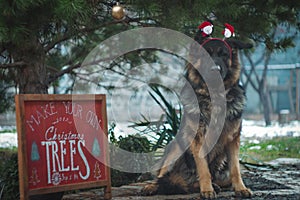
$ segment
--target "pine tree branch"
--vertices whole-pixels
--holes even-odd
[[[71,73],[73,70],[78,68],[82,66],[80,65],[83,63],[79,63],[75,64],[66,68],[67,69],[64,69],[58,72],[52,76],[50,76],[48,80],[48,84],[52,83],[53,82],[57,79],[65,74]]]
[[[56,45],[64,41],[71,39],[72,37],[82,35],[80,34],[90,33],[94,31],[108,26],[117,24],[121,23],[125,23],[128,24],[134,22],[135,22],[139,23],[143,25],[147,24],[145,23],[140,22],[144,20],[148,20],[150,19],[142,18],[132,18],[126,17],[125,19],[121,20],[116,20],[105,23],[102,24],[94,27],[87,27],[80,29],[77,30],[76,33],[72,32],[66,32],[66,33],[59,36],[54,40],[45,46],[44,51],[47,52],[48,52],[56,46],[54,45]]]
[[[26,63],[22,61],[18,61],[20,62],[16,62],[4,64],[0,64],[0,69],[5,69],[17,67],[21,67],[25,65]]]
[[[66,68],[57,72],[57,73],[49,77],[48,82],[49,84],[53,82],[57,79],[65,74],[71,73],[73,70],[78,68],[83,67],[94,65],[96,65],[100,63],[101,62],[103,62],[108,61],[113,59],[111,57],[107,57],[107,58],[92,60],[94,61],[84,63],[84,64],[80,62],[75,64],[70,62],[64,65],[64,66],[68,65],[69,67]],[[55,68],[51,67],[47,67],[52,70]]]

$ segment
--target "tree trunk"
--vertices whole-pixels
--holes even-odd
[[[271,105],[270,98],[268,96],[268,90],[266,80],[266,74],[265,74],[259,87],[259,92],[258,90],[260,100],[262,104],[263,108],[264,117],[266,125],[266,126],[270,126],[271,124],[271,116],[270,118],[271,109],[270,111]]]
[[[260,91],[259,95],[263,106],[263,112],[266,126],[270,126],[271,125],[270,110],[270,102],[268,100],[267,95],[265,91]]]
[[[19,84],[19,93],[22,94],[46,94],[48,88],[46,83],[47,77],[46,79],[46,74],[44,71],[44,67],[42,63],[35,63],[29,66],[25,66],[21,69],[18,71],[20,71],[18,84]]]
[[[48,81],[46,68],[45,61],[46,56],[41,45],[37,42],[34,46],[32,45],[26,48],[19,50],[17,50],[15,58],[19,59],[25,63],[23,66],[18,69],[17,78],[16,82],[18,83],[19,93],[22,94],[44,94],[48,93]]]
[[[18,68],[17,73],[16,81],[18,85],[19,93],[22,94],[48,94],[48,80],[46,66],[45,62],[46,60],[46,54],[45,54],[41,44],[37,42],[31,42],[29,46],[28,43],[24,43],[24,48],[14,50],[13,58],[17,61],[21,61],[25,63],[24,65]],[[37,200],[35,199],[44,200],[61,200],[63,196],[64,192],[59,192],[55,193],[46,194],[30,196],[30,200]]]

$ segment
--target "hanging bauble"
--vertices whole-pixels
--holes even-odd
[[[113,5],[112,12],[112,17],[117,20],[120,20],[124,18],[125,14],[125,8],[124,10],[123,6],[120,5],[118,1],[114,7]]]

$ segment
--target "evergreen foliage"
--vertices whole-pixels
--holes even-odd
[[[113,20],[110,11],[116,1],[74,0],[1,0],[0,5],[1,12],[0,17],[0,78],[5,81],[4,76],[9,77],[7,81],[17,87],[19,93],[46,93],[49,86],[56,85],[58,80],[65,74],[70,74],[70,79],[76,78],[76,71],[89,51],[103,40],[119,32],[137,27],[152,26],[170,28],[184,33],[192,37],[195,33],[200,22],[207,20],[213,20],[215,28],[214,36],[220,36],[225,22],[229,22],[236,28],[236,36],[246,41],[250,39],[258,43],[264,43],[270,51],[283,50],[293,45],[293,36],[287,36],[276,40],[272,40],[272,32],[280,23],[288,27],[295,27],[299,32],[299,14],[300,2],[291,0],[285,1],[232,0],[226,1],[220,0],[206,1],[184,0],[165,1],[155,0],[151,1],[137,0],[128,0],[120,1],[127,11],[127,17],[120,21]],[[122,58],[123,63],[129,63],[131,67],[139,63],[139,58],[132,54]],[[111,71],[114,66],[110,66],[106,69]],[[150,56],[149,52],[144,54]],[[1,84],[1,88],[6,87]]]

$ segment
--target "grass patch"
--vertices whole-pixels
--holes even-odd
[[[17,130],[14,128],[10,129],[8,129],[0,130],[0,134],[3,133],[17,133]]]
[[[240,156],[241,160],[245,162],[256,163],[262,163],[266,161],[270,161],[279,158],[300,158],[300,137],[275,137],[277,138],[267,139],[260,140],[259,143],[254,143],[251,141],[246,141],[241,143],[240,150]]]

